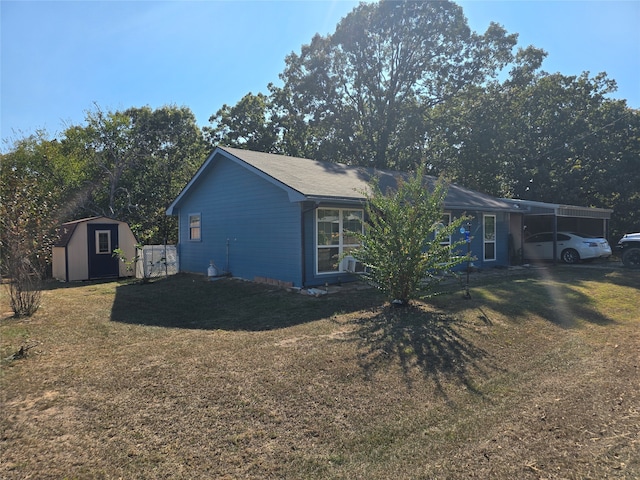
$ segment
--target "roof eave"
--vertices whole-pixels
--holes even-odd
[[[313,202],[318,203],[331,203],[354,204],[361,205],[366,202],[366,198],[362,197],[351,197],[337,196],[315,195],[306,195],[304,200]]]

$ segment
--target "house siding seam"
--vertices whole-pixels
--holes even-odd
[[[179,215],[181,271],[205,273],[210,260],[214,261],[218,268],[239,277],[250,279],[257,277],[272,278],[297,285],[302,284],[301,261],[300,215],[299,204],[290,202],[286,191],[249,171],[231,160],[221,157],[216,163],[212,164],[199,180],[200,188],[192,189],[181,201],[178,209]],[[197,212],[201,214],[201,241],[189,241],[188,213]]]

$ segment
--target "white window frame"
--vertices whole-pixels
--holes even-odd
[[[111,231],[109,230],[95,230],[95,253],[98,255],[112,255]],[[106,235],[107,241],[107,250],[103,252],[100,248],[101,244],[100,242],[100,238],[102,235]]]
[[[188,240],[194,242],[202,242],[202,218],[201,213],[189,213],[187,222],[188,232]],[[196,218],[197,216],[198,222],[197,226],[192,226],[192,218]],[[198,235],[196,239],[193,234],[197,228]]]
[[[497,245],[496,241],[497,235],[497,220],[496,215],[492,214],[483,214],[483,261],[496,261],[497,257]],[[487,232],[487,224],[486,220],[489,218],[493,218],[493,232]],[[493,258],[487,258],[487,245],[491,244],[493,245]]]
[[[443,228],[448,226],[450,225],[452,220],[452,216],[450,212],[444,212],[442,218],[443,216],[442,220],[447,219],[445,224],[444,222],[440,222]],[[450,234],[445,242],[440,242],[441,247],[442,246],[451,246],[452,242],[452,238]],[[439,229],[439,225],[437,225],[435,230],[434,233],[434,238],[437,234]]]
[[[344,237],[345,233],[344,228],[345,212],[359,212],[361,217],[361,225],[362,229],[361,233],[364,233],[364,210],[357,208],[340,208],[326,206],[328,207],[321,207],[316,209],[315,222],[314,256],[315,272],[316,275],[332,275],[338,273],[349,271],[349,257],[345,257],[339,262],[337,270],[325,271],[319,271],[319,251],[322,249],[338,249],[339,256],[342,257],[345,251],[359,247],[360,243],[354,244],[348,244],[344,243]],[[339,226],[338,232],[338,244],[322,245],[318,244],[319,229],[318,227],[320,215],[320,211],[325,211],[332,210],[338,211],[338,217],[337,221]]]

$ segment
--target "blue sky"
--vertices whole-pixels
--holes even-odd
[[[116,110],[147,105],[156,108],[170,103],[191,108],[201,126],[208,125],[208,118],[224,104],[234,105],[246,93],[266,92],[268,82],[278,83],[286,55],[309,42],[315,32],[324,35],[334,32],[337,22],[356,6],[357,2],[344,0],[168,1],[22,1],[0,0],[0,63],[0,148],[5,152],[8,142],[44,128],[52,138],[70,125],[83,123],[86,111],[97,104],[104,110]],[[519,46],[533,45],[545,49],[549,54],[543,66],[546,71],[574,75],[589,71],[592,75],[604,71],[618,83],[618,92],[612,97],[626,99],[631,108],[640,108],[640,1],[528,1],[460,0],[472,29],[483,32],[492,20],[499,23],[511,33],[519,33]]]

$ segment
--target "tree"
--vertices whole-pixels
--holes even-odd
[[[638,112],[626,107],[625,102],[608,98],[607,94],[615,91],[615,82],[602,73],[592,77],[586,72],[576,77],[539,71],[545,52],[530,47],[520,51],[509,77],[502,83],[493,83],[482,88],[472,87],[431,111],[428,139],[430,172],[434,174],[446,173],[452,180],[467,187],[501,197],[509,197],[557,203],[583,205],[613,209],[611,232],[616,236],[638,224],[638,194],[640,185],[638,177],[623,173],[634,170],[640,151]]]
[[[270,100],[267,96],[261,93],[255,95],[248,93],[235,106],[231,107],[226,104],[208,119],[212,126],[203,128],[206,139],[212,147],[222,143],[226,146],[272,153],[276,153],[277,141],[277,133],[269,120]]]
[[[90,180],[78,213],[111,217],[128,222],[141,241],[155,243],[177,240],[174,219],[169,219],[165,214],[166,208],[197,170],[206,152],[204,139],[191,110],[186,107],[166,106],[153,110],[149,107],[131,108],[124,111],[104,112],[97,105],[95,111],[87,112],[86,126],[74,126],[65,131],[65,149],[73,156],[83,158],[86,165],[87,174]]]
[[[34,135],[15,142],[10,152],[0,156],[0,276],[9,280],[9,290],[11,305],[16,316],[30,316],[39,308],[41,281],[47,271],[50,260],[51,248],[55,239],[55,229],[57,225],[57,211],[63,197],[64,170],[56,168],[63,165],[59,156],[59,144],[55,141],[47,141],[45,132],[39,132]]]
[[[160,244],[177,242],[177,219],[166,215],[166,209],[199,168],[206,155],[206,146],[203,135],[191,110],[186,107],[164,106],[154,110],[148,107],[130,108],[124,112],[131,120],[132,135],[144,150],[136,168],[127,170],[123,177],[123,182],[136,203],[136,208],[127,215],[126,219],[137,232],[139,240],[145,243],[156,243]]]
[[[236,108],[224,108],[213,119],[238,130],[217,130],[216,141],[231,144],[239,138],[249,139],[255,144],[276,143],[279,153],[382,168],[409,169],[419,162],[423,149],[424,115],[429,109],[455,95],[465,86],[482,84],[511,60],[511,50],[516,41],[516,35],[507,35],[504,29],[493,23],[483,35],[471,32],[460,7],[448,1],[383,1],[376,3],[362,3],[340,22],[334,34],[324,37],[316,34],[309,45],[302,46],[300,54],[291,53],[286,59],[286,68],[280,76],[283,87],[270,86],[270,101],[262,105],[246,102],[253,97],[245,97]],[[242,116],[249,111],[252,122],[244,122]],[[259,114],[252,107],[263,107],[265,113]]]
[[[126,171],[134,169],[138,166],[144,151],[143,145],[139,143],[132,133],[131,118],[123,112],[104,112],[97,104],[94,111],[86,111],[86,126],[73,126],[64,131],[65,147],[75,155],[81,157],[87,166],[88,175],[92,183],[81,209],[93,215],[101,215],[123,220],[126,211],[130,212],[135,206],[129,189],[122,182],[122,178]]]
[[[463,216],[452,220],[449,225],[442,224],[444,199],[447,193],[447,184],[441,179],[434,183],[424,175],[424,166],[420,166],[414,174],[405,180],[400,179],[395,190],[382,192],[376,179],[371,182],[370,192],[363,192],[367,195],[365,222],[365,233],[354,232],[362,246],[349,253],[366,267],[363,275],[366,280],[384,293],[390,301],[403,305],[428,293],[439,279],[440,274],[465,261],[467,257],[457,254],[456,250],[465,240],[449,244],[449,240],[467,218]]]

